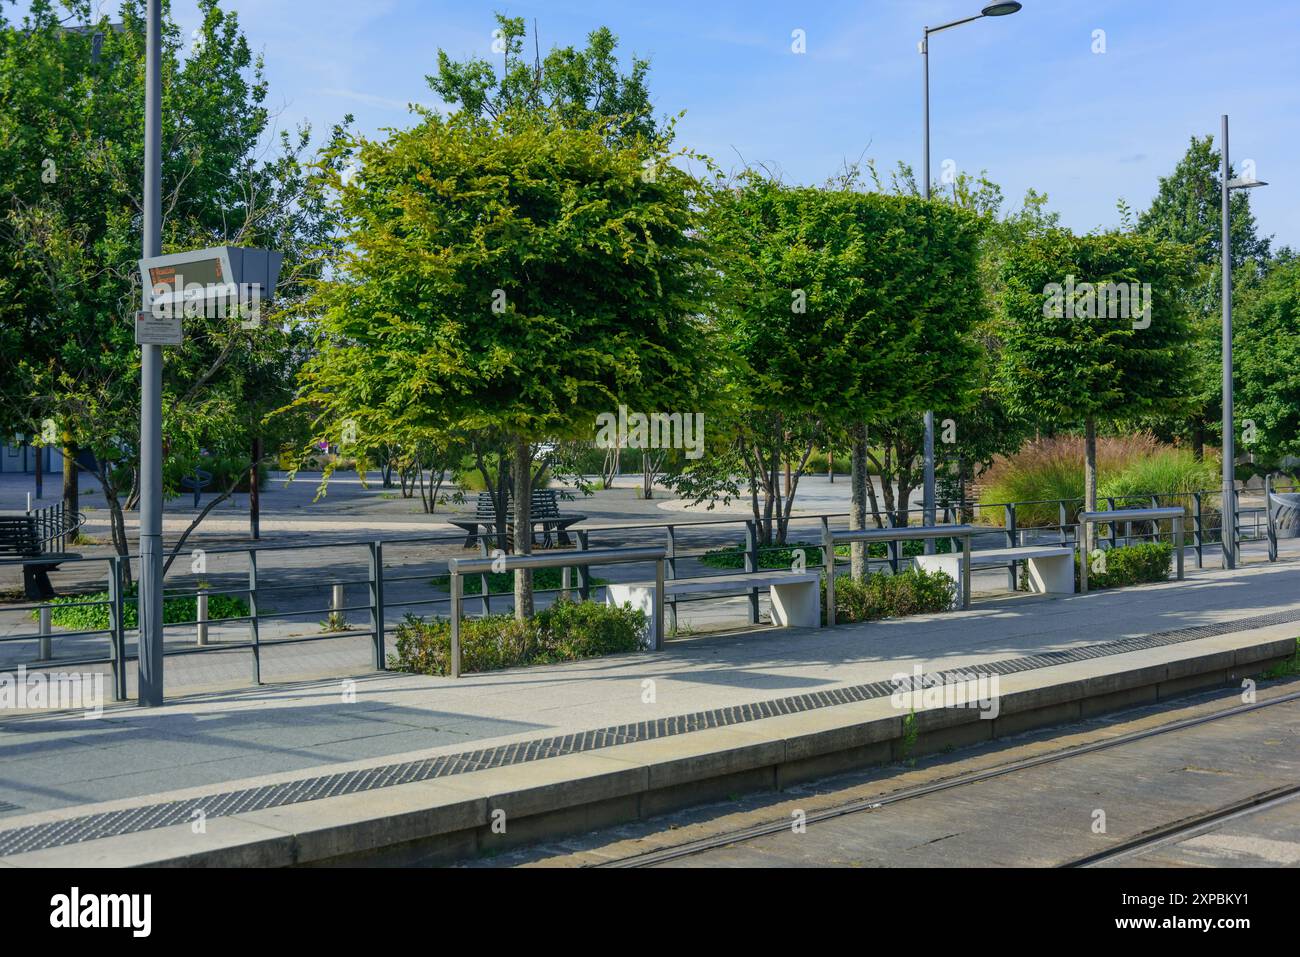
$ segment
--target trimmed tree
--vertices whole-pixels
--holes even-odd
[[[530,552],[531,444],[554,438],[592,438],[597,415],[626,406],[644,409],[695,409],[694,391],[710,354],[701,318],[706,261],[697,235],[695,181],[667,160],[662,143],[615,144],[602,125],[583,130],[515,115],[486,123],[463,114],[447,118],[429,114],[417,127],[359,146],[360,172],[341,188],[349,248],[339,278],[318,288],[319,352],[306,368],[300,400],[319,405],[321,431],[336,438],[345,422],[369,410],[355,428],[425,429],[442,434],[498,428],[509,435],[514,461],[515,551]],[[532,614],[531,574],[516,575],[516,615]]]
[[[1085,435],[1085,508],[1096,510],[1096,432],[1098,423],[1182,412],[1188,403],[1187,371],[1190,360],[1188,309],[1183,291],[1191,268],[1188,249],[1141,235],[1112,232],[1078,236],[1056,229],[1017,247],[1002,265],[1003,293],[1000,329],[1003,345],[999,373],[999,384],[1011,410],[1046,427],[1083,427]]]

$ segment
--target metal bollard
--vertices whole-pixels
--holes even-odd
[[[346,626],[342,610],[344,606],[344,586],[336,583],[332,588],[330,627],[338,631]]]
[[[463,581],[462,576],[454,570],[450,576],[451,603],[450,616],[450,677],[459,679],[461,672],[461,661],[460,630],[462,609]]]
[[[208,597],[206,590],[200,589],[196,597],[197,603],[196,644],[205,647],[208,643],[208,623],[209,619],[208,602]]]
[[[51,609],[48,605],[39,609],[39,631],[41,636],[39,643],[39,658],[43,661],[48,661],[52,659],[51,618]]]

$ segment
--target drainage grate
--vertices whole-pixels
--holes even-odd
[[[880,681],[605,728],[519,742],[414,761],[220,793],[197,799],[170,802],[0,831],[0,856],[14,854],[188,823],[197,809],[211,818],[310,801],[609,747],[886,697],[917,684],[910,675],[903,686]],[[1117,655],[1237,632],[1300,621],[1300,611],[1287,611],[1218,624],[1191,627],[926,674],[925,685],[968,681],[980,675],[1005,675],[1100,657]]]

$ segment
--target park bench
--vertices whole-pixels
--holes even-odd
[[[1023,546],[975,551],[970,554],[971,569],[992,566],[1004,566],[1014,561],[1026,561],[1030,590],[1037,593],[1071,593],[1075,592],[1074,557],[1074,546]],[[929,571],[943,571],[956,582],[961,582],[961,554],[918,555],[914,559],[918,568]]]
[[[821,623],[819,572],[792,572],[777,569],[742,574],[713,576],[689,579],[671,579],[664,582],[664,600],[670,602],[686,595],[702,595],[733,596],[753,588],[767,586],[770,591],[773,624],[784,627],[819,627]],[[646,612],[648,620],[655,603],[655,584],[651,582],[609,583],[605,587],[607,605],[629,605]],[[654,643],[658,639],[652,627],[650,637]]]
[[[531,520],[534,526],[541,525],[544,533],[543,547],[550,547],[554,544],[564,547],[571,545],[571,540],[567,532],[569,527],[585,519],[585,514],[563,514],[559,511],[557,493],[552,489],[533,489],[531,499]],[[452,520],[451,524],[463,529],[468,533],[463,547],[473,547],[478,539],[480,527],[486,527],[491,535],[496,532],[497,518],[491,494],[487,492],[480,492],[477,498],[474,521],[462,520]],[[513,549],[513,523],[507,521],[507,546]],[[513,513],[513,497],[508,501],[508,507]]]
[[[45,601],[54,597],[55,593],[47,574],[58,567],[62,562],[80,558],[80,554],[46,551],[49,544],[57,539],[53,537],[43,539],[38,529],[36,517],[30,514],[0,515],[0,564],[21,564],[23,570],[24,592],[28,601]]]

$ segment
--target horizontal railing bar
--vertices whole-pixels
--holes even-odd
[[[491,573],[497,570],[494,565],[503,565],[502,572],[522,568],[531,569],[561,567],[577,565],[581,566],[615,564],[630,562],[661,560],[667,558],[665,549],[654,547],[628,547],[618,548],[535,555],[507,555],[498,557],[452,558],[447,560],[449,572],[455,574]]]
[[[949,526],[906,526],[895,528],[848,530],[831,530],[831,536],[833,543],[856,542],[885,542],[907,540],[922,540],[950,538],[962,538],[976,534],[978,530],[971,525],[953,525]]]

